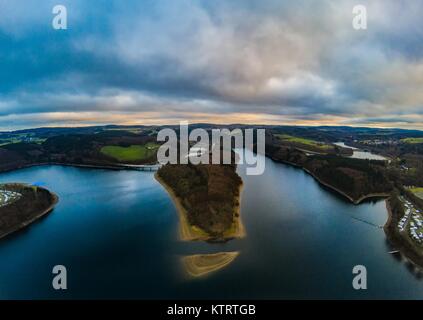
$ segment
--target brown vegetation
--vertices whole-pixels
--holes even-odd
[[[21,197],[17,200],[0,208],[0,238],[1,238],[28,225],[40,217],[51,211],[58,200],[57,196],[46,189],[40,187],[18,184],[5,184],[0,186],[0,189],[12,191],[21,194]]]
[[[188,223],[199,228],[215,239],[224,239],[227,231],[234,227],[237,219],[239,203],[239,192],[242,181],[235,171],[236,165],[189,165],[167,165],[161,168],[158,172],[159,177],[169,186],[180,200],[182,205],[186,211]]]
[[[387,194],[393,190],[393,186],[387,177],[385,163],[380,161],[374,161],[349,158],[332,155],[307,155],[303,152],[299,150],[287,147],[268,145],[266,148],[266,154],[274,160],[289,163],[301,167],[314,176],[325,185],[329,186],[350,198],[354,202],[358,202],[366,196]]]

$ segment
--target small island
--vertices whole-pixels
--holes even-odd
[[[198,240],[217,242],[243,237],[245,233],[240,217],[240,197],[242,185],[242,181],[236,172],[236,165],[164,165],[156,174],[156,178],[168,192],[172,198],[177,208],[180,219],[180,238],[187,241]]]
[[[193,277],[200,277],[204,276],[221,269],[233,262],[238,256],[240,252],[220,252],[222,253],[206,254],[200,254],[188,256],[182,258],[182,262],[188,274]]]
[[[46,189],[41,187],[24,184],[14,183],[8,183],[6,184],[0,184],[0,239],[14,232],[26,227],[38,219],[51,212],[58,201],[58,196]]]

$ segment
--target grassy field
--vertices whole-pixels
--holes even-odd
[[[150,158],[155,154],[157,150],[160,145],[153,143],[148,143],[144,145],[133,145],[129,147],[111,146],[106,146],[101,149],[101,153],[111,157],[121,162],[125,162],[138,161]]]
[[[19,139],[3,139],[1,140],[0,141],[0,146],[6,145],[14,143],[18,143],[22,141]]]
[[[410,191],[412,192],[418,197],[422,199],[423,199],[423,188],[411,188]]]
[[[423,143],[423,138],[404,138],[406,139],[402,139],[401,141],[409,144],[418,144]]]
[[[280,139],[284,141],[301,144],[324,150],[332,149],[333,147],[331,145],[316,141],[309,139],[282,134],[277,134],[276,136]]]
[[[138,128],[124,128],[126,127],[120,128],[120,127],[118,128],[109,128],[105,130],[108,131],[124,131],[136,134],[139,134],[143,132],[145,130]]]

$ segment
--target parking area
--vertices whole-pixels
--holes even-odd
[[[0,189],[0,208],[14,202],[14,201],[18,200],[21,196],[21,194],[16,192],[11,191],[2,189]]]
[[[400,199],[404,205],[405,213],[403,218],[399,221],[398,226],[400,232],[407,231],[408,234],[413,241],[418,244],[423,244],[423,217],[422,212],[418,209],[409,201],[403,197],[400,197]]]

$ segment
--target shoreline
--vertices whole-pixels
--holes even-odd
[[[242,238],[246,236],[246,231],[241,218],[241,208],[242,194],[244,187],[244,185],[243,180],[240,185],[238,190],[239,194],[236,198],[238,202],[238,204],[235,208],[234,217],[234,222],[236,230],[236,231],[232,233],[227,234],[226,233],[224,238],[227,240],[238,238]]]
[[[389,199],[386,199],[385,202],[386,207],[388,214],[388,218],[384,226],[384,230],[386,230],[390,227],[393,222],[393,214],[390,203],[389,204]]]
[[[22,169],[40,166],[46,166],[51,165],[93,169],[118,170],[136,170],[141,167],[145,167],[154,166],[158,164],[130,165],[121,164],[113,165],[114,164],[106,165],[84,164],[61,163],[59,162],[46,162],[44,163],[39,163],[23,165],[18,167],[4,170],[0,170],[0,174]],[[374,193],[365,195],[361,197],[356,200],[344,192],[337,188],[323,181],[314,174],[309,170],[302,166],[285,160],[281,160],[270,156],[265,156],[276,162],[286,164],[303,170],[315,179],[319,183],[324,186],[336,192],[346,198],[351,202],[356,205],[368,199],[375,198],[385,198],[389,197],[389,193]],[[241,200],[242,186],[241,184],[240,190],[239,203]],[[155,171],[150,169],[151,170],[143,170],[146,171]]]
[[[47,191],[52,197],[52,201],[50,205],[45,209],[31,218],[20,223],[14,227],[9,231],[5,233],[0,235],[0,240],[4,239],[4,238],[13,234],[16,232],[26,228],[30,226],[30,225],[53,211],[56,205],[59,201],[59,199],[58,195],[45,188],[41,187],[36,187]],[[26,184],[20,184],[26,187],[30,187],[30,185]]]
[[[313,177],[316,181],[325,186],[329,188],[350,200],[353,204],[358,205],[364,201],[368,199],[377,198],[387,198],[391,195],[388,193],[373,193],[361,196],[360,198],[356,199],[353,198],[344,192],[337,188],[323,181],[306,168],[303,168],[304,171]]]
[[[388,214],[388,219],[383,228],[386,236],[389,242],[398,250],[402,257],[414,266],[420,270],[423,270],[423,257],[419,253],[414,250],[414,245],[409,242],[404,236],[400,234],[396,228],[396,222],[394,218],[394,214],[391,207],[390,203],[390,199],[385,199],[386,207]]]
[[[373,193],[361,196],[360,198],[356,199],[352,198],[351,196],[339,189],[333,186],[328,183],[323,181],[319,178],[316,175],[306,168],[300,165],[284,160],[280,160],[273,157],[268,157],[272,160],[278,163],[280,163],[292,166],[301,169],[312,177],[320,184],[328,188],[342,196],[346,198],[352,203],[356,205],[358,205],[364,201],[368,199],[377,198],[387,198],[391,195],[388,193]]]
[[[35,163],[22,165],[14,168],[0,170],[0,174],[33,167],[42,166],[50,166],[48,165],[57,166],[64,166],[82,168],[96,169],[115,170],[137,170],[137,168],[147,167],[152,166],[150,167],[157,165],[157,163],[152,163],[139,165],[123,164],[115,164],[117,165],[111,164],[107,165],[85,164],[61,163],[62,162],[44,162],[40,163]]]
[[[232,232],[224,235],[221,239],[210,235],[201,229],[188,223],[187,212],[183,206],[179,197],[177,197],[173,190],[160,178],[156,172],[154,175],[155,178],[159,183],[167,192],[175,206],[178,213],[179,219],[179,239],[182,241],[207,241],[211,242],[213,241],[220,240],[227,241],[236,238],[241,238],[245,236],[245,230],[241,218],[240,214],[241,202],[241,195],[243,184],[240,185],[239,192],[238,200],[239,204],[235,210],[234,223],[237,227],[235,232]]]

